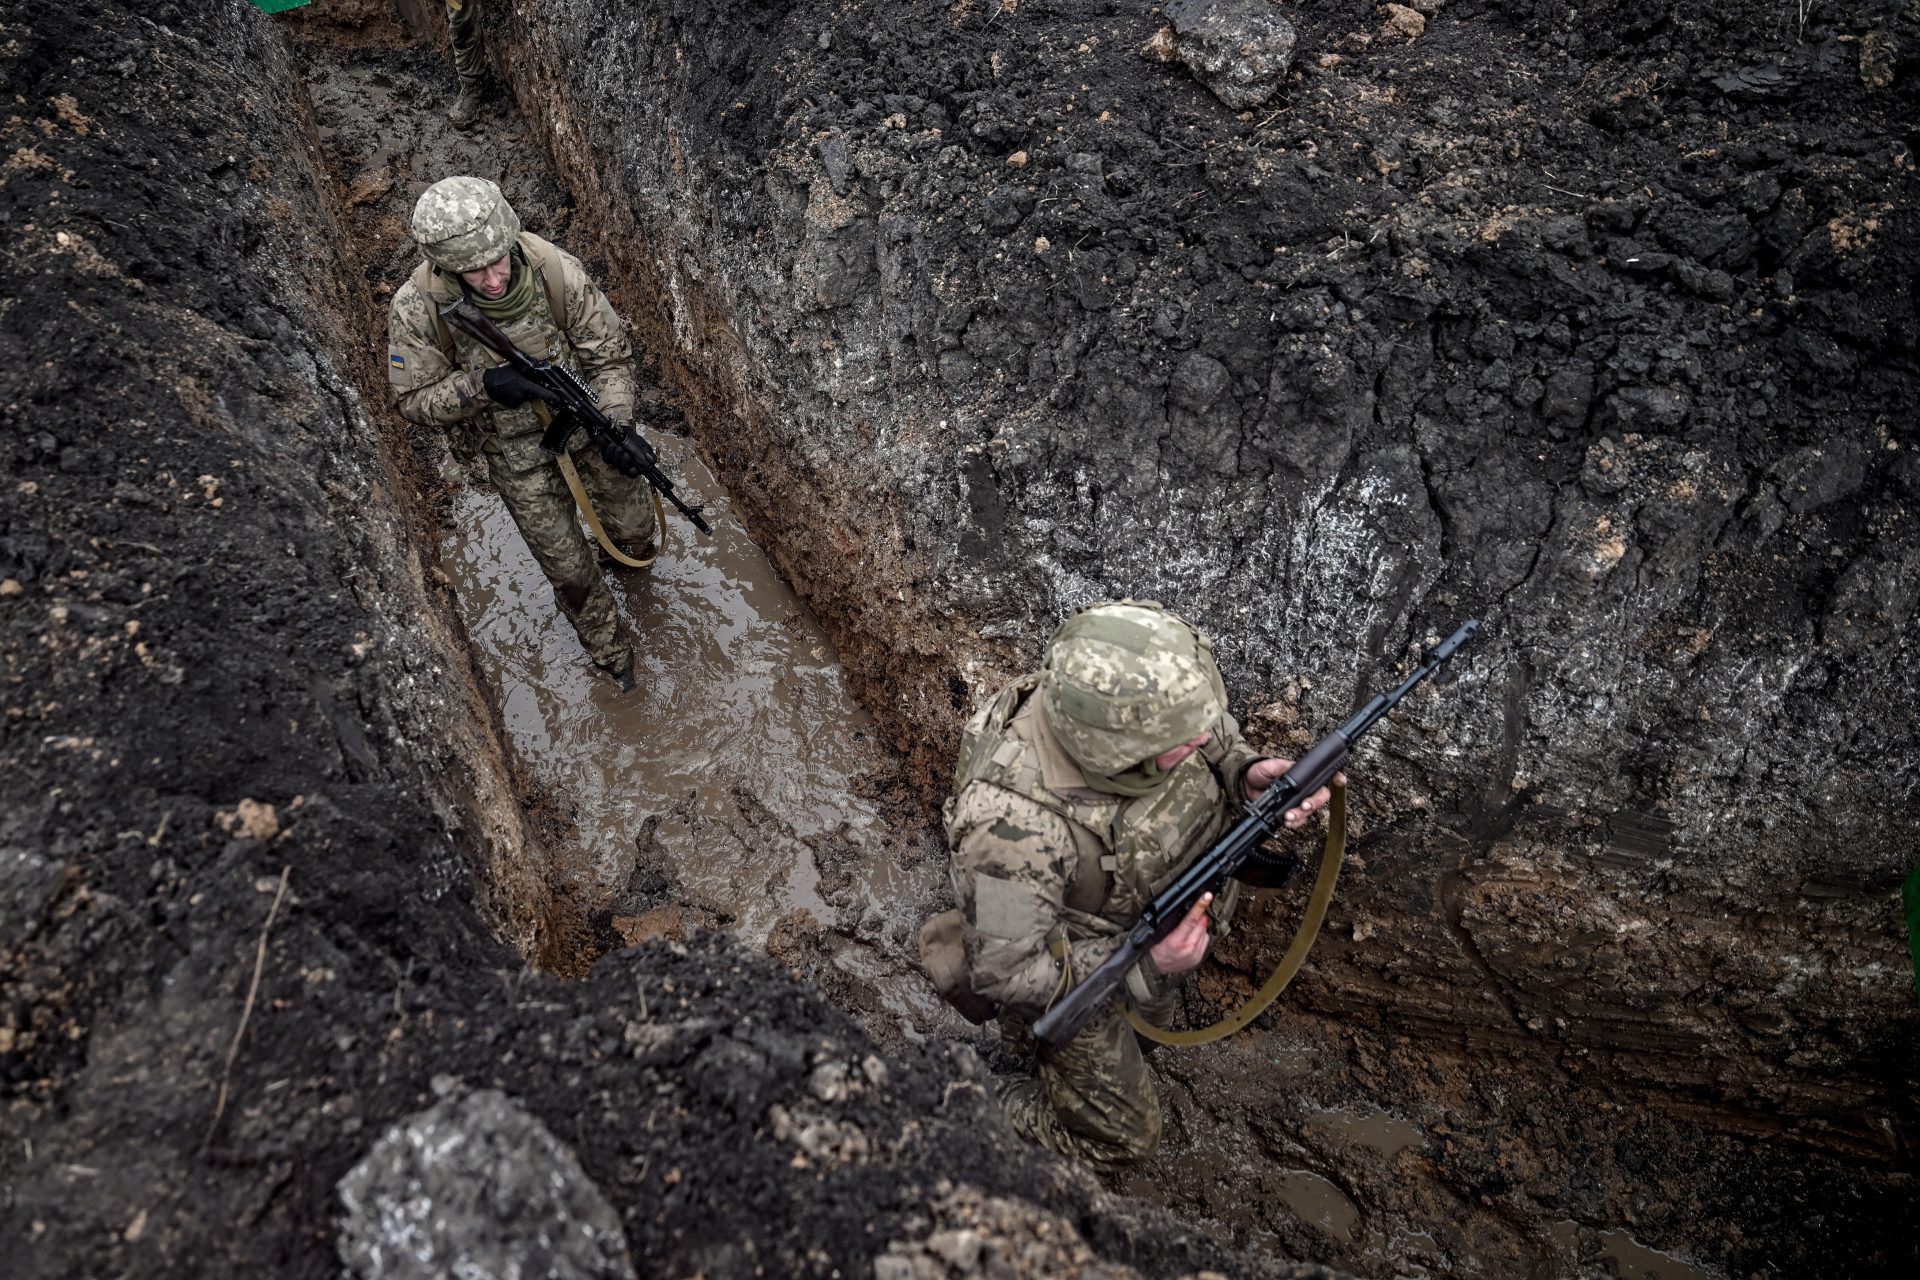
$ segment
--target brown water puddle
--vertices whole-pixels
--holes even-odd
[[[1548,1238],[1561,1259],[1598,1274],[1630,1277],[1634,1280],[1712,1280],[1716,1274],[1677,1256],[1642,1245],[1624,1230],[1617,1229],[1594,1231],[1568,1219],[1547,1227]]]
[[[440,560],[456,591],[483,671],[495,689],[507,733],[528,777],[562,804],[598,901],[618,901],[638,869],[668,875],[678,897],[712,913],[746,938],[762,944],[778,920],[798,908],[831,925],[836,912],[821,896],[816,851],[824,840],[839,847],[868,845],[884,823],[874,804],[857,795],[859,779],[885,771],[889,763],[872,739],[871,718],[852,701],[826,637],[762,554],[727,515],[724,493],[683,441],[655,434],[654,441],[679,487],[710,503],[711,540],[670,515],[671,540],[652,569],[611,575],[616,603],[636,638],[636,689],[623,693],[593,668],[557,607],[550,588],[491,488],[476,485],[458,494]],[[834,896],[858,914],[882,912],[901,890],[884,858],[857,859],[852,890]]]
[[[1324,1132],[1338,1141],[1366,1146],[1387,1156],[1392,1156],[1423,1141],[1424,1132],[1419,1126],[1395,1117],[1384,1111],[1375,1110],[1363,1115],[1333,1110],[1311,1112],[1306,1121],[1310,1127]]]

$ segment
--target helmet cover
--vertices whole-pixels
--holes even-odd
[[[1089,774],[1116,775],[1211,730],[1227,708],[1224,684],[1205,637],[1191,625],[1154,602],[1124,600],[1093,605],[1073,615],[1055,632],[1045,651],[1040,689],[1041,710],[1049,729]]]
[[[455,273],[477,270],[498,261],[510,251],[522,230],[520,220],[495,181],[469,176],[451,176],[434,183],[415,203],[410,230],[428,259],[441,268]]]

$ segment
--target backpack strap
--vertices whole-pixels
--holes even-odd
[[[434,326],[436,338],[443,354],[450,364],[455,364],[455,353],[452,337],[440,312],[440,302],[449,296],[439,288],[434,265],[429,261],[423,259],[412,274],[409,281],[422,295],[428,303]]]
[[[1008,731],[1038,685],[1038,673],[1030,673],[1002,688],[964,727],[956,772],[954,795],[973,781],[985,782],[1024,797],[1064,820],[1074,841],[1077,858],[1066,889],[1066,905],[1081,912],[1094,913],[1109,894],[1110,876],[1118,864],[1110,846],[1112,822],[1118,803],[1077,801],[1046,786],[1039,749]]]

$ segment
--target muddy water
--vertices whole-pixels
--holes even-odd
[[[1548,1238],[1561,1259],[1584,1268],[1593,1268],[1596,1274],[1630,1277],[1634,1280],[1711,1280],[1713,1273],[1672,1254],[1653,1249],[1640,1243],[1625,1231],[1617,1229],[1595,1231],[1569,1220],[1563,1220],[1548,1227]]]
[[[615,599],[636,640],[636,689],[623,693],[590,664],[498,497],[481,485],[458,494],[440,562],[455,588],[483,669],[494,686],[513,747],[532,780],[559,802],[598,898],[618,903],[637,871],[658,873],[672,882],[677,900],[692,902],[756,943],[795,908],[831,924],[834,910],[820,896],[815,850],[824,841],[867,845],[884,821],[856,792],[859,778],[887,768],[871,739],[871,719],[851,700],[827,639],[761,553],[728,516],[722,490],[693,453],[672,437],[655,437],[664,462],[682,489],[710,503],[711,539],[670,514],[668,545],[652,569],[611,574]],[[900,888],[884,859],[872,859],[855,868],[854,910],[880,913]]]
[[[827,962],[866,1006],[923,1026],[944,1020],[911,968],[912,930],[939,875],[915,836],[878,812],[898,770],[854,702],[823,633],[729,514],[725,492],[684,439],[642,364],[640,418],[686,497],[708,503],[715,536],[707,539],[670,512],[666,550],[650,570],[611,572],[608,582],[636,644],[637,688],[623,693],[593,669],[479,464],[470,431],[405,427],[424,491],[440,496],[439,567],[456,594],[482,674],[546,837],[540,874],[580,888],[570,899],[612,925],[592,946],[699,927],[725,927],[760,945],[776,930],[812,964]],[[454,131],[442,114],[453,86],[450,70],[429,46],[392,49],[320,33],[301,44],[317,135],[342,188],[349,254],[381,307],[420,260],[407,228],[413,202],[432,181],[460,172],[499,180],[527,228],[579,253],[599,280],[610,275],[573,223],[573,198],[550,174],[523,121],[497,96],[472,131]],[[369,345],[380,341],[384,313],[369,316]]]
[[[1421,1142],[1424,1134],[1420,1127],[1378,1109],[1364,1115],[1329,1110],[1310,1113],[1307,1122],[1310,1127],[1326,1132],[1337,1140],[1362,1145],[1389,1157]]]

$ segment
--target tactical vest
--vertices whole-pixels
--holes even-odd
[[[534,358],[578,368],[576,354],[559,319],[566,309],[556,247],[542,238],[523,231],[517,241],[540,284],[525,314],[499,327],[514,344]],[[441,348],[455,367],[468,371],[490,368],[505,362],[465,332],[450,328],[440,316],[439,306],[458,298],[458,284],[430,262],[422,261],[410,280],[429,302]],[[493,407],[485,416],[489,437],[485,447],[503,455],[520,471],[545,462],[545,456],[537,446],[543,428],[531,402],[517,408]]]
[[[1013,681],[971,718],[963,729],[953,796],[972,783],[986,783],[1018,794],[1066,820],[1080,857],[1063,899],[1068,908],[1122,926],[1131,924],[1145,906],[1195,856],[1223,832],[1227,824],[1226,789],[1215,768],[1225,749],[1222,733],[1174,769],[1163,784],[1143,797],[1122,797],[1099,792],[1086,785],[1084,774],[1047,730],[1030,697],[1041,678],[1036,672]],[[1218,903],[1213,917],[1223,926],[1230,909],[1227,894]],[[945,808],[948,839],[953,840],[954,799]]]

